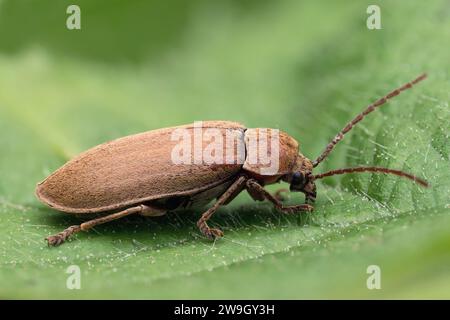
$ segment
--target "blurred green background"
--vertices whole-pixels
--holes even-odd
[[[4,0],[0,2],[0,230],[0,298],[347,298],[450,298],[449,129],[450,4],[447,0],[420,1],[205,1],[94,1]],[[318,185],[318,202],[313,215],[283,216],[266,203],[253,203],[245,193],[214,216],[212,224],[223,227],[225,238],[213,244],[200,235],[194,223],[201,212],[182,213],[151,219],[131,217],[96,228],[57,248],[47,248],[43,238],[79,221],[75,218],[46,208],[34,198],[34,185],[79,152],[107,140],[142,131],[211,119],[240,121],[250,127],[280,128],[299,140],[303,154],[314,159],[339,129],[368,103],[415,77],[426,70],[430,78],[381,108],[353,130],[316,172],[347,166],[378,165],[410,171],[430,180],[432,187],[426,190],[397,177],[367,174],[328,179]],[[81,9],[81,30],[66,30],[67,5],[76,3]],[[81,290],[66,289],[67,267],[75,264],[81,268]],[[368,4],[380,5],[382,30],[367,30]],[[367,266],[378,265],[381,269],[381,290],[367,290]],[[304,200],[293,194],[290,203]]]

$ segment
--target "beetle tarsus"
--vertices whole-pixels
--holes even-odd
[[[299,205],[285,206],[277,207],[277,209],[286,214],[292,214],[300,212],[312,212],[314,209],[314,207],[308,204],[301,204]]]
[[[223,237],[224,233],[220,229],[212,228],[208,228],[208,230],[204,233],[206,237],[211,240],[215,240],[219,238]]]
[[[46,238],[47,242],[48,242],[48,246],[58,246],[64,242],[69,237],[73,234],[80,231],[81,227],[77,225],[74,225],[55,235],[50,236]]]
[[[204,220],[200,219],[197,224],[202,234],[211,240],[215,240],[219,238],[223,237],[224,233],[220,229],[214,228],[210,228]]]

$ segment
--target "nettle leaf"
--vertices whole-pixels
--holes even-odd
[[[127,6],[95,11],[99,22],[108,21],[108,13],[119,18],[121,29],[113,40],[107,28],[84,28],[75,38],[52,27],[55,19],[39,19],[40,26],[25,40],[6,38],[13,52],[0,45],[0,151],[0,297],[11,298],[449,298],[450,287],[449,146],[449,49],[442,45],[449,36],[450,25],[444,1],[429,1],[425,4],[381,2],[382,30],[368,30],[365,25],[367,2],[324,3],[284,1],[245,8],[234,2],[227,5],[199,2],[164,41],[162,36],[152,47],[141,43],[132,26],[141,10],[127,15]],[[218,119],[241,121],[250,127],[280,128],[299,140],[303,154],[313,159],[339,129],[369,103],[424,71],[428,72],[429,78],[370,115],[342,141],[330,157],[317,168],[317,173],[345,166],[369,165],[386,166],[411,172],[428,180],[432,185],[427,190],[398,177],[372,174],[351,175],[323,180],[318,186],[318,199],[314,213],[295,216],[281,215],[267,203],[254,203],[245,193],[214,216],[211,223],[225,230],[225,238],[212,243],[202,237],[194,225],[201,212],[185,212],[156,218],[128,217],[79,234],[59,248],[46,248],[44,238],[80,221],[77,217],[49,210],[34,197],[34,185],[78,153],[99,143],[132,133],[201,120]],[[369,265],[381,267],[381,290],[368,290],[366,283]],[[69,265],[80,266],[81,290],[69,290],[66,285]],[[22,14],[20,1],[4,1],[0,7],[0,17]],[[291,193],[289,203],[303,202],[303,197]],[[115,50],[104,49],[122,42],[129,44]],[[71,51],[73,42],[84,46]],[[97,37],[104,35],[104,48]],[[55,15],[52,9],[41,14]],[[13,25],[13,19],[0,20]],[[272,192],[281,186],[270,186]]]

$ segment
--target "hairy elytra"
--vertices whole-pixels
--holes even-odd
[[[174,163],[172,154],[177,142],[172,139],[173,131],[181,129],[193,134],[196,128],[194,124],[155,130],[120,138],[97,146],[74,158],[37,185],[36,192],[38,199],[50,207],[60,211],[81,215],[91,213],[101,213],[100,217],[68,228],[57,234],[46,238],[49,245],[55,246],[61,244],[74,233],[88,230],[97,225],[133,214],[139,214],[147,216],[159,216],[171,211],[194,206],[199,207],[216,198],[215,203],[203,213],[197,224],[200,230],[207,238],[214,239],[223,236],[223,231],[208,227],[207,222],[217,209],[233,200],[241,191],[246,190],[255,201],[269,200],[281,213],[292,213],[313,210],[313,204],[316,198],[316,189],[315,180],[337,174],[368,172],[392,174],[410,179],[423,186],[429,186],[426,181],[403,171],[376,167],[343,168],[316,175],[312,172],[332,151],[336,144],[363,118],[390,99],[424,79],[426,75],[422,75],[389,93],[371,104],[344,127],[326,147],[323,153],[313,161],[301,154],[297,141],[286,133],[280,131],[278,138],[279,146],[277,170],[268,173],[263,170],[264,165],[249,161],[252,144],[248,143],[252,137],[258,141],[263,133],[272,132],[266,128],[249,129],[239,123],[227,121],[206,121],[201,124],[203,129],[214,129],[224,136],[231,130],[238,133],[236,143],[241,142],[245,149],[243,163]],[[264,189],[265,185],[276,183],[282,181],[289,183],[291,191],[305,193],[305,203],[291,206],[283,205],[279,198]]]

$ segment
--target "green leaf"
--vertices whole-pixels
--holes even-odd
[[[446,0],[421,3],[381,1],[382,30],[367,30],[365,20],[368,1],[312,2],[289,1],[241,3],[237,1],[221,2],[193,1],[187,8],[181,0],[178,9],[158,7],[152,11],[152,4],[135,6],[117,1],[80,2],[82,13],[82,31],[64,30],[65,2],[54,8],[52,1],[45,1],[32,12],[23,0],[0,2],[0,129],[0,298],[428,298],[450,298],[449,133],[449,50],[445,44],[450,35],[450,18]],[[427,190],[395,176],[364,174],[329,178],[318,184],[318,200],[313,214],[283,216],[266,203],[254,203],[245,193],[212,217],[212,224],[225,230],[225,238],[212,243],[202,237],[194,224],[202,212],[185,212],[156,218],[128,217],[79,234],[59,248],[47,248],[44,238],[80,221],[77,217],[55,212],[41,204],[34,196],[34,185],[78,153],[97,144],[132,133],[201,120],[219,119],[240,121],[250,127],[280,128],[299,140],[303,154],[314,159],[343,125],[371,102],[427,70],[430,78],[393,100],[368,117],[350,133],[316,172],[347,166],[374,165],[406,170],[426,179],[432,184]],[[68,290],[66,284],[70,264],[81,268],[81,290]],[[381,268],[381,290],[368,290],[366,284],[370,264]],[[17,21],[28,21],[38,27],[24,29]],[[304,201],[296,194],[291,194],[290,204]],[[281,186],[269,186],[271,192]]]

